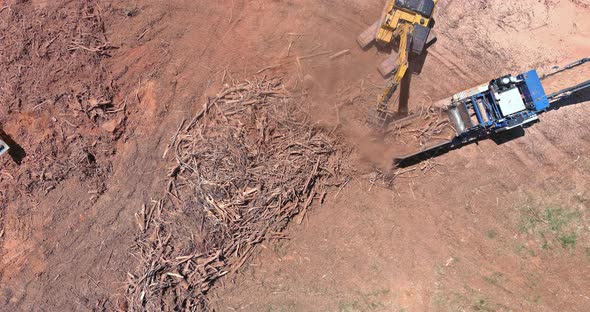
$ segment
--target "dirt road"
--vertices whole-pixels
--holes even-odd
[[[0,255],[0,311],[49,311],[124,310],[127,273],[135,270],[139,262],[129,252],[138,231],[135,213],[161,195],[170,164],[161,157],[181,121],[200,109],[205,98],[216,93],[224,83],[260,76],[282,76],[290,90],[310,93],[303,103],[319,126],[333,133],[354,150],[347,163],[351,179],[342,189],[331,192],[322,206],[317,205],[301,225],[288,227],[289,240],[262,244],[259,253],[243,271],[223,279],[209,296],[212,307],[220,311],[585,311],[590,309],[590,245],[589,212],[590,137],[587,127],[590,109],[581,103],[544,114],[541,123],[527,130],[525,136],[499,146],[489,140],[442,156],[398,178],[391,190],[371,181],[373,169],[382,167],[392,156],[417,146],[413,138],[388,137],[385,145],[374,139],[364,123],[365,114],[384,84],[375,67],[386,55],[358,50],[354,38],[380,14],[381,1],[188,1],[89,1],[84,7],[75,1],[4,1],[0,7],[0,37],[5,48],[1,61],[10,74],[0,75],[3,95],[26,94],[8,99],[0,115],[4,130],[28,153],[20,167],[7,158],[1,161],[3,227]],[[586,0],[509,1],[441,1],[436,15],[438,42],[431,48],[421,74],[411,78],[410,104],[413,110],[507,72],[517,73],[533,67],[543,69],[590,55],[590,3]],[[588,70],[554,80],[549,88],[566,86],[588,76]],[[22,24],[34,20],[15,37],[14,20]],[[332,60],[327,57],[346,48],[351,53]],[[108,93],[111,107],[96,109]],[[24,72],[21,89],[11,82]],[[40,77],[53,77],[56,81],[45,85]],[[49,25],[66,29],[42,32]],[[82,34],[96,32],[97,41]]]

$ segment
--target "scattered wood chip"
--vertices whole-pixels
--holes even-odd
[[[332,60],[345,55],[350,54],[350,50],[346,49],[348,50],[343,50],[334,54],[328,58]]]

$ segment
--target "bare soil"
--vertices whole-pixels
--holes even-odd
[[[525,135],[500,145],[485,140],[420,164],[386,185],[377,172],[385,171],[393,155],[403,154],[437,138],[413,135],[429,122],[421,119],[385,137],[376,137],[365,124],[365,115],[386,83],[375,69],[385,55],[374,50],[364,51],[356,48],[355,37],[381,14],[382,1],[273,1],[105,0],[82,1],[0,0],[0,124],[3,132],[23,149],[20,153],[0,160],[0,311],[45,311],[128,310],[128,274],[134,274],[141,261],[132,251],[141,230],[136,217],[143,207],[162,197],[173,162],[163,156],[182,121],[195,115],[210,96],[215,96],[225,83],[281,76],[288,92],[308,94],[298,105],[309,113],[315,126],[338,138],[351,154],[344,163],[349,182],[330,190],[322,204],[318,200],[301,224],[287,227],[288,239],[261,243],[243,268],[221,278],[207,294],[208,308],[223,311],[582,311],[590,310],[590,236],[588,204],[590,197],[590,135],[586,126],[590,122],[587,92],[571,100],[572,104],[544,114],[541,122],[526,130]],[[420,75],[412,75],[409,100],[411,112],[425,112],[436,101],[500,75],[538,68],[542,71],[590,55],[590,3],[586,0],[496,1],[440,1],[436,14],[437,43],[430,48]],[[590,78],[588,66],[547,81],[549,92]],[[351,52],[330,60],[331,55],[344,50]]]

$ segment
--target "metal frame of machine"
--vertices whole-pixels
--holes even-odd
[[[590,80],[581,83],[554,93],[547,95],[542,84],[543,79],[557,74],[589,62],[590,58],[584,58],[540,77],[535,69],[516,76],[508,75],[495,79],[486,84],[456,94],[451,98],[451,102],[446,108],[450,123],[455,131],[455,136],[446,141],[433,145],[414,153],[394,158],[394,163],[399,166],[405,166],[427,158],[433,157],[441,151],[455,149],[474,141],[487,138],[495,134],[519,127],[524,127],[538,120],[540,114],[559,107],[559,101],[579,91],[590,88]]]
[[[452,102],[448,107],[449,118],[458,138],[463,141],[468,141],[486,134],[496,133],[518,127],[537,120],[538,114],[546,110],[550,105],[542,84],[536,70],[532,70],[517,76],[508,75],[494,80],[489,83],[455,95]]]
[[[8,152],[9,148],[9,147],[4,141],[0,140],[0,156],[7,152]]]

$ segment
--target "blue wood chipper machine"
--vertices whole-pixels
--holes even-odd
[[[435,156],[439,153],[451,150],[481,139],[485,139],[517,127],[524,127],[538,120],[540,114],[557,107],[559,101],[577,92],[590,87],[590,80],[548,95],[545,91],[541,80],[589,62],[590,58],[585,58],[564,67],[540,78],[536,70],[531,70],[516,76],[508,75],[495,79],[490,82],[452,96],[451,102],[446,108],[450,124],[455,132],[455,136],[450,140],[425,149],[416,153],[393,159],[397,165],[411,164],[424,159]]]
[[[9,147],[4,141],[0,139],[0,156],[7,152],[8,152],[9,148]]]

